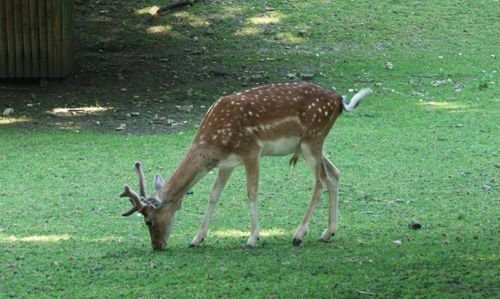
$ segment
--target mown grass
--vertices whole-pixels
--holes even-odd
[[[232,177],[217,207],[207,239],[199,249],[186,248],[201,222],[214,173],[210,173],[185,199],[166,252],[152,252],[146,230],[140,217],[121,218],[120,213],[128,209],[130,204],[117,196],[124,183],[136,184],[132,162],[142,160],[149,184],[157,171],[168,177],[190,144],[194,129],[179,134],[147,135],[92,131],[64,132],[53,129],[25,130],[0,122],[0,297],[374,297],[495,297],[498,292],[499,197],[497,189],[499,138],[498,48],[491,33],[499,31],[493,1],[395,1],[362,2],[356,1],[308,1],[268,2],[267,8],[260,1],[202,2],[187,10],[153,21],[162,24],[174,24],[174,30],[193,29],[191,36],[171,34],[141,36],[141,42],[165,42],[164,47],[176,47],[175,41],[197,37],[197,46],[215,50],[193,58],[193,66],[215,61],[233,74],[241,73],[248,79],[229,76],[222,85],[209,85],[203,80],[178,82],[179,91],[187,85],[213,97],[253,82],[249,77],[258,73],[271,82],[290,80],[289,73],[315,73],[314,81],[327,87],[334,86],[345,94],[349,88],[372,86],[375,91],[353,114],[343,114],[329,136],[324,150],[342,171],[340,198],[341,221],[338,234],[327,245],[315,241],[326,225],[326,199],[321,202],[314,215],[303,247],[291,245],[292,235],[304,212],[311,192],[311,176],[302,162],[292,171],[286,157],[263,159],[259,201],[262,236],[255,250],[242,249],[250,223],[241,169]],[[191,26],[183,19],[207,21],[213,32],[205,37],[206,26]],[[408,229],[410,220],[417,220],[423,225],[421,230]],[[137,8],[153,5],[156,1],[141,1]],[[383,67],[388,60],[394,65],[393,71]]]

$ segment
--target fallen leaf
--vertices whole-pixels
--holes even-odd
[[[115,130],[120,131],[124,130],[126,129],[126,125],[125,123],[121,123],[119,127],[115,128]]]

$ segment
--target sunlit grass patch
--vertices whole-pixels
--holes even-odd
[[[70,240],[71,236],[67,234],[64,234],[60,235],[36,235],[24,237],[10,236],[0,236],[0,243],[9,243],[22,242],[35,243],[54,242],[65,241]]]
[[[276,38],[279,41],[290,44],[299,44],[304,42],[304,38],[299,36],[296,34],[289,32],[279,32],[281,33],[277,33]]]
[[[157,26],[152,26],[148,27],[147,31],[148,33],[157,34],[167,34],[172,33],[172,26],[168,25],[155,25]]]
[[[238,36],[249,36],[256,35],[262,32],[263,31],[259,28],[255,27],[244,27],[235,32],[235,35]]]
[[[247,21],[249,24],[256,25],[279,24],[283,16],[279,13],[275,12],[271,12],[271,13],[264,15],[249,18]]]
[[[443,102],[429,101],[427,102],[421,102],[420,105],[427,107],[431,107],[435,109],[446,110],[454,110],[458,109],[463,110],[471,109],[474,107],[468,104],[453,102]]]
[[[4,117],[0,116],[0,125],[8,125],[17,124],[21,123],[28,122],[32,119],[29,118],[24,116],[16,117]]]
[[[243,231],[231,229],[226,229],[224,230],[218,230],[210,233],[212,236],[212,234],[216,237],[246,237],[250,236],[248,231]],[[281,229],[275,229],[277,228],[273,229],[264,229],[260,231],[260,236],[264,237],[277,236],[281,236],[289,234],[289,233]]]
[[[47,113],[58,116],[70,116],[78,114],[94,114],[103,113],[115,109],[112,107],[92,107],[88,106],[90,107],[83,107],[61,108],[53,108],[52,110],[48,111],[47,112]]]

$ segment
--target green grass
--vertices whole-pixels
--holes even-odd
[[[131,164],[136,160],[142,160],[150,189],[154,175],[159,172],[168,177],[188,147],[195,130],[172,134],[123,134],[110,131],[98,132],[84,128],[75,133],[41,126],[35,130],[14,126],[6,117],[0,120],[0,297],[229,297],[302,297],[367,297],[492,298],[499,294],[499,206],[498,185],[500,99],[498,85],[498,47],[494,32],[499,32],[496,1],[348,1],[268,1],[267,9],[260,1],[205,1],[181,12],[163,16],[146,25],[136,19],[135,10],[158,3],[144,0],[122,14],[138,27],[172,25],[172,33],[128,37],[131,45],[143,44],[170,49],[169,55],[182,55],[186,44],[209,49],[208,53],[189,57],[194,68],[187,64],[180,64],[172,95],[184,94],[192,87],[199,102],[254,84],[250,76],[261,73],[270,82],[289,80],[287,73],[315,73],[314,81],[326,87],[334,86],[341,92],[370,85],[375,90],[353,114],[343,114],[326,140],[325,152],[342,172],[340,191],[340,229],[327,245],[316,241],[326,226],[326,199],[318,205],[302,247],[292,247],[293,232],[306,209],[312,186],[310,173],[303,162],[290,170],[287,158],[263,158],[259,198],[262,236],[255,250],[243,249],[250,222],[242,169],[233,175],[216,209],[207,240],[198,249],[187,248],[202,219],[214,173],[208,174],[185,199],[166,251],[158,253],[151,250],[147,230],[140,217],[123,218],[119,215],[130,207],[128,201],[117,197],[125,182],[135,186],[137,180]],[[236,75],[224,79],[203,77],[214,62]],[[415,218],[424,226],[419,230],[409,230],[408,223]],[[155,82],[154,71],[144,75],[144,82]],[[388,60],[395,65],[392,71],[383,67]],[[134,90],[135,81],[120,84]],[[85,93],[77,101],[91,101]],[[457,83],[463,85],[460,92],[455,91]],[[214,32],[204,36],[208,26]],[[189,31],[185,36],[173,33]]]

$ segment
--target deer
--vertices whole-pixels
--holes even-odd
[[[294,234],[292,243],[296,246],[300,245],[309,228],[309,221],[325,187],[328,193],[328,223],[319,240],[326,243],[337,232],[338,222],[338,203],[340,170],[333,165],[323,152],[324,141],[338,117],[344,112],[352,112],[362,99],[373,91],[369,88],[360,89],[347,103],[347,97],[312,83],[303,83],[297,82],[262,85],[248,90],[221,97],[211,106],[203,117],[190,147],[166,183],[160,174],[156,175],[153,182],[154,193],[148,196],[145,189],[145,177],[140,162],[135,162],[134,167],[139,179],[139,195],[126,184],[120,197],[128,197],[133,207],[121,215],[129,216],[137,212],[144,216],[144,221],[149,230],[153,250],[163,250],[170,237],[176,212],[180,209],[185,194],[203,177],[209,172],[217,168],[216,178],[209,195],[208,206],[201,224],[189,247],[198,247],[207,236],[209,226],[216,204],[234,169],[243,164],[246,177],[246,186],[250,209],[251,227],[246,247],[252,248],[256,246],[260,231],[257,202],[259,179],[259,160],[265,156],[282,156],[291,155],[290,164],[294,166],[300,158],[304,160],[311,170],[313,178],[313,189],[311,198],[303,218]]]

